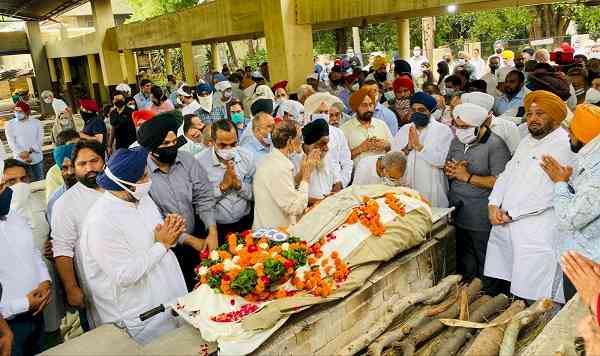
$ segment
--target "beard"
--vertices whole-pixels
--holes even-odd
[[[77,177],[77,180],[87,187],[91,189],[95,189],[98,185],[97,184],[96,179],[98,172],[92,171],[93,172],[88,172],[85,176],[81,177]]]
[[[362,122],[369,122],[372,120],[374,113],[373,111],[367,111],[363,113],[357,113],[357,119]]]
[[[529,123],[528,126],[528,130],[531,135],[536,139],[541,139],[548,135],[550,133],[554,131],[554,127],[552,127],[550,123],[547,123],[541,126],[536,126],[532,127]]]
[[[77,177],[76,179],[75,175],[65,175],[67,176],[63,176],[63,180],[68,190],[70,188],[78,182]]]

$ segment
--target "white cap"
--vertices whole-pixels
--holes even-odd
[[[228,89],[231,89],[232,87],[231,83],[228,81],[221,81],[215,84],[215,89],[221,93]]]
[[[121,83],[117,85],[115,89],[118,91],[123,92],[130,94],[131,94],[131,88],[128,84],[124,83]]]
[[[454,117],[461,120],[467,124],[472,126],[479,127],[485,122],[488,117],[488,111],[477,105],[469,103],[458,104],[454,109],[453,112]]]
[[[329,107],[335,103],[338,102],[343,104],[339,98],[327,92],[319,92],[308,97],[304,103],[305,113],[309,115],[315,113],[322,103],[326,103]]]
[[[265,79],[263,75],[260,71],[255,71],[251,73],[251,78],[261,79]]]
[[[183,89],[184,86],[188,86],[187,84],[183,84],[177,89],[176,94],[185,97],[190,97],[194,95],[190,94],[186,93]]]
[[[465,93],[461,95],[461,103],[469,103],[477,105],[489,112],[492,111],[494,104],[495,100],[493,96],[486,93],[478,92],[473,92],[469,93]]]

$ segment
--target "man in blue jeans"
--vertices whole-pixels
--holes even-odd
[[[43,156],[42,148],[43,144],[43,129],[39,120],[30,117],[31,113],[31,109],[27,103],[20,101],[15,105],[14,111],[15,117],[6,124],[5,131],[9,146],[13,154],[14,158],[26,164],[32,181],[39,181],[44,179]]]

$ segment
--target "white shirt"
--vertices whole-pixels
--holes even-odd
[[[418,191],[430,201],[434,207],[448,207],[447,190],[448,192],[447,179],[443,171],[450,144],[454,136],[450,128],[447,126],[431,119],[429,124],[419,134],[420,141],[424,148],[420,152],[413,150],[408,154],[406,171],[404,177],[406,183],[412,188]],[[402,126],[392,143],[392,151],[401,151],[408,143],[409,128],[414,125],[412,124]]]
[[[278,149],[274,148],[271,152],[265,156],[261,163],[257,168],[254,178],[253,185],[253,191],[255,204],[253,228],[269,228],[286,227],[296,222],[296,217],[302,214],[308,205],[308,182],[301,182],[297,189],[294,180],[294,166],[291,160],[283,154]]]
[[[24,183],[17,183],[11,187],[13,194],[11,201],[11,211],[17,212],[20,216],[24,218],[32,230],[32,235],[34,239],[34,244],[36,248],[41,250],[49,235],[50,228],[46,218],[46,206],[43,191],[38,191],[32,192],[32,188],[30,184]]]
[[[28,311],[29,303],[26,295],[45,281],[50,281],[50,277],[46,266],[43,260],[39,249],[35,248],[32,232],[25,219],[18,214],[10,211],[5,220],[0,220],[0,279],[2,283],[3,293],[0,305],[0,313],[5,319],[10,319],[17,315]]]
[[[426,57],[422,55],[418,55],[420,56],[413,56],[409,58],[409,63],[411,67],[411,74],[413,78],[417,78],[422,72],[422,68],[421,67],[423,63],[428,63],[428,61]]]
[[[58,117],[59,114],[64,112],[64,110],[68,107],[66,103],[61,99],[55,98],[53,98],[53,100],[51,104],[56,117]]]
[[[43,157],[42,147],[43,143],[43,129],[39,120],[30,117],[25,120],[19,120],[14,118],[6,124],[5,131],[8,143],[15,159],[29,164],[36,164],[42,161]],[[32,150],[30,156],[31,162],[25,162],[19,156],[20,152]]]
[[[506,144],[512,154],[514,154],[521,140],[521,135],[517,126],[514,122],[505,119],[501,117],[493,117],[492,119],[490,128],[492,132],[499,136]]]
[[[351,157],[351,152],[349,148],[348,142],[342,130],[339,128],[329,125],[329,139],[328,148],[329,150],[327,154],[331,159],[332,166],[332,170],[335,176],[336,182],[341,182],[345,188],[350,182],[352,176],[353,164]]]
[[[129,334],[137,341],[144,344],[177,327],[176,320],[168,313],[162,313],[143,322],[139,319],[139,315],[157,306],[171,302],[187,293],[185,282],[178,262],[173,252],[166,249],[163,244],[155,241],[154,232],[155,227],[163,222],[159,209],[147,194],[138,204],[128,202],[118,198],[109,192],[105,192],[90,210],[83,226],[81,239],[82,259],[86,284],[90,289],[90,306],[91,316],[96,324],[114,323],[127,329]]]
[[[498,92],[497,87],[497,80],[495,74],[489,72],[484,75],[480,78],[483,80],[487,83],[487,94],[494,96],[495,99],[499,97],[501,93]]]
[[[480,79],[483,77],[486,65],[486,62],[480,57],[476,58],[470,58],[469,63],[473,65],[475,69],[475,75],[476,79]]]
[[[331,194],[332,186],[337,182],[332,167],[335,163],[332,162],[328,155],[322,160],[322,165],[315,169],[310,176],[308,194],[309,198],[318,199],[322,199]],[[294,156],[293,160],[294,168],[294,175],[299,174],[301,163],[306,154],[302,153]]]
[[[372,156],[366,157],[357,164],[354,174],[354,179],[352,184],[356,185],[383,184],[383,179],[378,174],[376,169],[377,161],[384,156],[380,155]]]

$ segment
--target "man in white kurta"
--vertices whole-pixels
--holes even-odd
[[[407,185],[418,191],[431,202],[433,207],[448,207],[449,203],[447,198],[448,186],[447,179],[443,171],[446,158],[451,142],[454,137],[451,129],[447,126],[431,119],[431,114],[435,109],[437,104],[434,98],[423,92],[415,94],[411,100],[411,105],[414,112],[411,117],[411,123],[403,126],[395,137],[392,143],[392,151],[403,151],[407,157],[407,164],[404,179]]]
[[[144,321],[139,319],[139,315],[157,306],[171,302],[187,293],[186,285],[180,268],[176,258],[170,247],[176,243],[177,236],[171,236],[170,240],[163,239],[159,232],[166,226],[172,227],[172,215],[167,216],[164,222],[158,208],[148,195],[151,182],[146,169],[147,150],[139,149],[132,150],[120,149],[110,159],[105,170],[98,178],[98,184],[106,190],[89,212],[84,225],[81,240],[84,274],[91,292],[91,318],[98,324],[114,323],[126,329],[130,336],[140,343],[145,344],[154,340],[178,326],[178,321],[169,313],[162,313]],[[183,232],[184,223],[182,217],[178,216],[181,226],[172,229]]]
[[[489,199],[490,219],[493,225],[488,243],[484,275],[511,282],[510,292],[518,297],[530,300],[537,300],[541,298],[551,298],[558,302],[563,302],[562,277],[554,249],[555,244],[560,237],[556,225],[556,218],[552,202],[554,185],[540,165],[543,154],[553,156],[562,166],[572,165],[573,154],[570,149],[568,132],[559,126],[566,114],[565,103],[555,95],[544,91],[534,91],[525,98],[525,106],[528,118],[529,133],[519,145],[512,159],[507,164],[504,172],[499,175]]]

